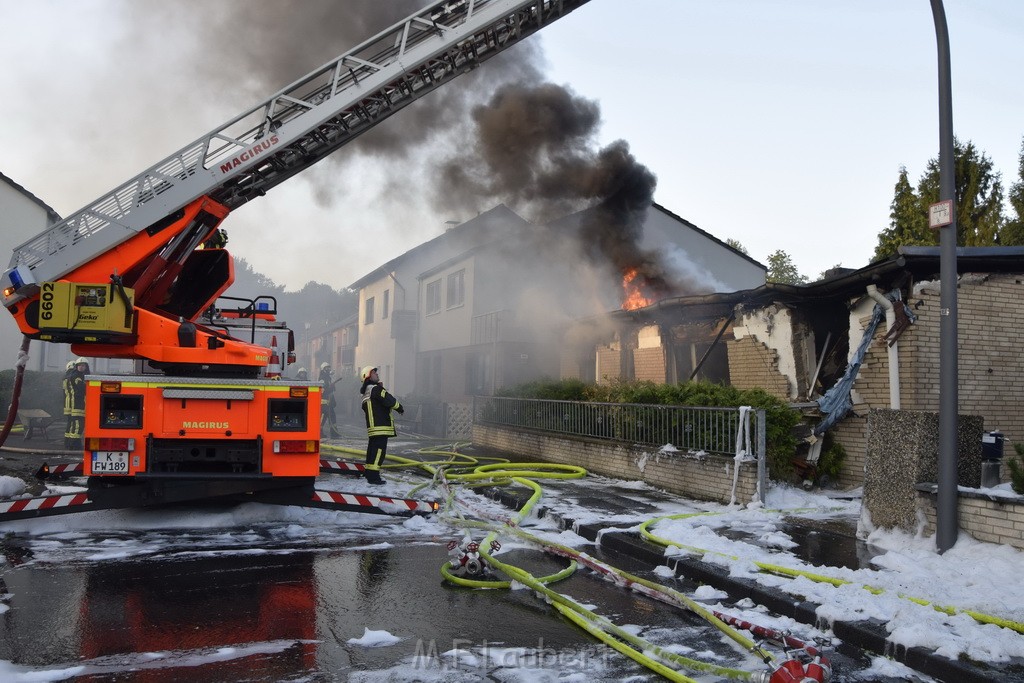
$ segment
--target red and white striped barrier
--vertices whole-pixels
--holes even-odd
[[[62,464],[58,465],[48,466],[49,469],[48,476],[54,477],[59,476],[78,476],[83,474],[83,464],[79,461],[78,463]]]
[[[337,460],[325,459],[320,459],[320,470],[324,472],[351,472],[362,473],[365,469],[365,465],[363,464]]]
[[[313,500],[319,503],[323,503],[349,507],[376,508],[385,514],[427,514],[435,512],[435,505],[429,502],[407,499],[397,499],[360,494],[329,491],[314,489]]]
[[[37,510],[47,510],[55,508],[65,508],[75,506],[88,505],[92,503],[87,493],[77,493],[75,494],[64,494],[29,498],[0,502],[0,521],[2,521],[2,516],[6,514],[29,512]]]

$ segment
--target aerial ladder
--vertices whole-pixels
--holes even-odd
[[[336,509],[412,513],[429,512],[432,506],[420,501],[383,499],[320,491],[313,486],[321,465],[319,437],[320,385],[281,378],[294,349],[293,335],[276,317],[276,301],[267,297],[243,301],[231,309],[221,306],[234,276],[231,255],[216,242],[228,213],[313,165],[401,109],[584,4],[587,0],[445,0],[436,2],[388,28],[181,149],[16,248],[0,282],[2,301],[27,339],[70,344],[75,355],[133,360],[133,374],[91,374],[87,378],[82,474],[89,478],[87,493],[37,497],[0,504],[0,520],[100,509],[231,497]]]

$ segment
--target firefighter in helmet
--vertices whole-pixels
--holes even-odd
[[[338,380],[333,379],[333,372],[329,363],[323,362],[320,367],[318,379],[322,386],[321,399],[321,427],[325,421],[329,429],[329,433],[330,437],[338,438],[340,434],[337,430],[337,419],[336,412],[337,400],[335,394],[335,385]]]
[[[67,433],[71,431],[72,425],[72,419],[73,401],[70,400],[71,394],[70,383],[75,371],[75,360],[69,360],[66,365],[65,373],[62,379],[62,389],[64,393],[64,397],[63,414],[65,418],[65,448],[68,444]]]
[[[402,414],[404,409],[396,397],[388,392],[380,381],[376,367],[366,365],[361,372],[362,385],[360,392],[363,396],[361,407],[364,413],[368,435],[365,474],[368,482],[372,484],[385,484],[380,475],[380,468],[386,456],[388,438],[396,435],[392,411]]]
[[[68,364],[63,383],[65,397],[64,412],[67,417],[65,436],[65,448],[69,450],[80,450],[84,447],[83,436],[85,409],[85,377],[89,370],[89,364],[85,358],[79,357]]]

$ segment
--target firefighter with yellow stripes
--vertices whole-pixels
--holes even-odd
[[[376,367],[366,365],[361,372],[362,384],[360,392],[363,396],[361,405],[367,426],[368,439],[365,474],[368,482],[372,484],[385,484],[380,475],[380,468],[385,458],[388,439],[396,434],[392,411],[402,414],[404,409],[396,397],[388,392],[380,381]]]
[[[64,412],[67,417],[67,422],[65,434],[65,448],[69,450],[81,450],[83,446],[83,435],[85,408],[85,377],[89,370],[89,365],[85,358],[78,358],[68,365],[68,369],[63,380],[63,387],[65,396],[64,407]]]

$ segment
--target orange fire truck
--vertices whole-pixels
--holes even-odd
[[[316,491],[313,482],[321,468],[337,472],[337,464],[321,461],[319,449],[320,385],[281,379],[282,370],[293,357],[293,334],[278,320],[273,299],[254,299],[226,307],[223,295],[234,279],[230,253],[215,245],[222,221],[235,209],[314,164],[397,111],[583,4],[586,0],[446,0],[436,2],[373,37],[190,144],[15,249],[1,282],[2,301],[27,339],[70,344],[77,355],[132,360],[132,374],[87,376],[82,474],[89,478],[88,493],[41,497],[0,503],[0,520],[105,507],[119,507],[244,495],[251,500],[373,511],[430,511],[426,503],[380,499]]]

